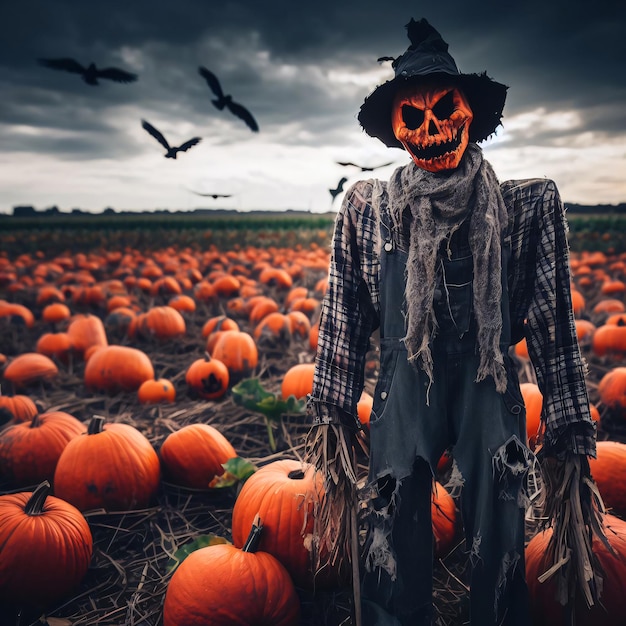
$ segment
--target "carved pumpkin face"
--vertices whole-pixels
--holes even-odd
[[[473,118],[473,113],[465,96],[460,89],[451,85],[434,85],[408,86],[398,91],[392,107],[392,126],[396,137],[404,146],[418,167],[431,172],[453,169],[458,166],[469,141],[469,127]]]

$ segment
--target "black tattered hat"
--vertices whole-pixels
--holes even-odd
[[[508,87],[488,77],[485,72],[478,74],[464,74],[460,73],[453,58],[448,52],[448,45],[442,38],[438,31],[424,19],[416,21],[412,18],[406,27],[411,44],[405,53],[393,60],[392,66],[395,71],[395,77],[375,89],[365,100],[359,112],[358,119],[362,127],[370,136],[378,138],[389,147],[404,147],[395,137],[391,123],[391,114],[394,97],[399,89],[408,85],[420,85],[444,79],[460,87],[463,91],[472,109],[474,117],[469,130],[469,139],[473,142],[479,142],[488,138],[500,124]]]

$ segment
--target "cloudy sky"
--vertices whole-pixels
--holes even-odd
[[[351,161],[368,167],[394,161],[374,173],[383,179],[409,160],[405,152],[388,148],[362,131],[356,118],[360,105],[375,86],[393,77],[390,63],[377,63],[378,56],[399,56],[409,45],[404,26],[412,18],[425,17],[441,32],[462,73],[483,72],[509,87],[502,128],[482,146],[500,178],[547,177],[556,181],[566,202],[590,204],[626,202],[626,82],[624,78],[626,4],[609,1],[533,0],[500,2],[327,0],[301,3],[282,0],[90,0],[18,0],[0,0],[0,17],[3,28],[0,61],[0,213],[11,213],[14,205],[32,205],[41,210],[55,205],[65,212],[77,207],[98,213],[108,206],[121,210],[188,210],[198,207],[327,211],[339,207],[329,192],[344,175],[350,184],[365,175],[356,167],[341,167],[336,161]],[[117,67],[138,74],[138,82],[124,84],[103,80],[99,86],[86,85],[78,75],[41,66],[37,59],[64,57],[100,67]],[[212,92],[197,70],[202,65],[216,73],[225,92],[252,112],[261,130],[253,134],[240,119],[211,105]],[[140,125],[145,118],[176,146],[196,136],[202,141],[175,159],[164,159],[164,149]],[[230,194],[226,199],[203,198],[193,193]]]

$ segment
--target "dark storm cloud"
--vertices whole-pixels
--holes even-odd
[[[408,45],[404,26],[410,17],[427,17],[441,32],[462,72],[485,71],[510,87],[504,122],[512,115],[542,107],[548,110],[577,110],[586,128],[601,133],[623,132],[626,127],[626,92],[621,64],[626,55],[624,40],[624,6],[604,0],[591,3],[531,0],[521,3],[402,2],[396,3],[324,0],[299,5],[281,0],[214,2],[207,0],[180,0],[176,3],[141,0],[97,2],[24,0],[3,6],[3,48],[0,57],[0,124],[31,125],[45,133],[48,128],[98,132],[107,138],[103,142],[55,140],[53,135],[37,144],[39,148],[84,154],[90,145],[111,155],[134,153],[142,148],[131,132],[110,124],[109,119],[130,107],[156,123],[166,118],[193,123],[215,143],[232,140],[222,130],[228,128],[238,140],[246,130],[210,104],[211,92],[197,72],[197,65],[205,65],[219,75],[225,91],[250,108],[261,125],[261,132],[280,133],[281,125],[308,132],[308,140],[296,132],[283,138],[288,142],[323,141],[352,123],[356,127],[356,113],[368,90],[364,86],[331,84],[327,78],[331,70],[357,73],[374,69],[378,55],[399,56]],[[84,85],[79,76],[38,66],[36,58],[73,57],[81,63],[120,67],[139,74],[139,82],[125,85],[108,82],[94,88]],[[547,144],[559,135],[545,132],[536,140]]]

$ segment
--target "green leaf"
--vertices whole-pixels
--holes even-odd
[[[212,534],[201,535],[192,541],[184,545],[175,552],[173,558],[170,558],[165,569],[169,573],[175,569],[190,553],[202,548],[214,545],[225,544],[231,543],[223,537]]]
[[[257,471],[257,467],[248,460],[241,457],[235,457],[222,464],[225,471],[222,475],[214,478],[209,485],[210,488],[225,488],[233,486],[238,482],[244,483],[253,473]]]
[[[305,399],[297,400],[295,396],[291,396],[285,401],[280,394],[274,394],[267,391],[261,386],[258,378],[250,378],[242,381],[232,388],[232,393],[235,403],[262,414],[270,421],[280,422],[282,415],[289,414],[303,414],[305,407]]]

